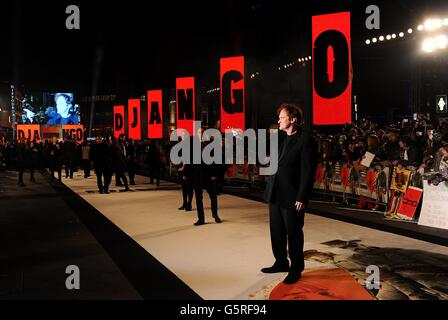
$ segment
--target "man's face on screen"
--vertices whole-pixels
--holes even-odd
[[[66,100],[64,96],[59,96],[56,101],[57,111],[57,113],[61,115],[64,118],[68,118],[69,116],[69,107],[70,107]]]

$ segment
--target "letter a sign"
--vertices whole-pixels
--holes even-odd
[[[162,90],[149,90],[147,92],[148,114],[148,138],[152,139],[153,138],[163,138],[162,119]]]
[[[312,17],[313,73],[313,124],[318,125],[331,125],[344,124],[351,121],[351,84],[352,80],[351,67],[350,26],[350,12],[344,12],[331,14],[315,16]]]

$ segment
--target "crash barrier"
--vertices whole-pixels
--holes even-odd
[[[448,184],[443,182],[436,186],[429,182],[436,173],[432,172],[425,173],[412,166],[407,167],[395,166],[388,162],[373,162],[368,168],[355,163],[321,161],[317,164],[313,189],[313,200],[335,203],[343,207],[362,209],[382,214],[389,219],[405,220],[415,222],[422,225],[448,229],[448,215],[445,209],[448,202]],[[227,185],[237,185],[244,186],[261,191],[265,185],[265,176],[259,175],[259,166],[247,163],[228,165],[224,178]],[[167,170],[171,176],[177,175],[177,167],[170,164]]]

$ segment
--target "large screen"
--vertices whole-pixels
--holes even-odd
[[[73,93],[43,93],[42,100],[39,99],[35,96],[29,95],[25,95],[22,100],[22,124],[45,124],[49,125],[64,124],[79,124],[80,111],[79,105],[74,104]]]

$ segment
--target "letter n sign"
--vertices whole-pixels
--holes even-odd
[[[147,90],[148,112],[148,138],[163,138],[162,119],[162,90]]]
[[[244,56],[239,56],[237,57],[221,58],[220,64],[221,64],[220,76],[221,118],[221,130],[223,133],[227,129],[238,129],[245,130],[245,99],[244,95],[245,91],[244,76]]]
[[[128,137],[132,139],[137,140],[141,139],[141,133],[140,112],[140,99],[128,99]]]
[[[185,78],[176,78],[176,103],[177,125],[177,129],[184,129],[188,131],[190,136],[194,135],[193,125],[195,114],[195,100],[194,81],[194,77],[189,77]]]
[[[351,121],[351,59],[350,36],[350,12],[339,13],[315,16],[312,17],[313,69],[313,124],[318,125],[329,125],[344,124]]]
[[[114,106],[114,135],[117,139],[121,134],[125,134],[124,117],[124,106],[122,105],[120,106]]]

